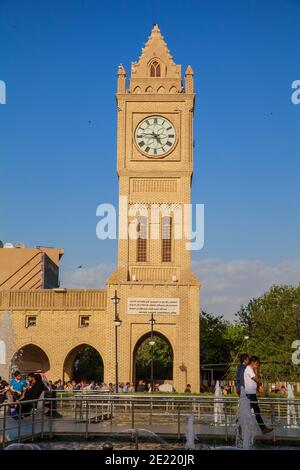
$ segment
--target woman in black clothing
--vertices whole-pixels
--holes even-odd
[[[22,404],[22,401],[37,400],[41,395],[44,390],[45,392],[45,387],[42,381],[40,374],[29,373],[28,376],[28,380],[30,384],[29,388],[26,389],[21,398],[18,402],[17,410],[17,414],[21,413],[23,415],[28,415],[31,411],[35,403],[28,403]]]

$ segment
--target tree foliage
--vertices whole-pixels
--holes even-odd
[[[103,363],[102,359],[100,355],[94,348],[90,347],[85,347],[80,353],[78,357],[78,361],[76,369],[74,372],[74,378],[78,380],[83,380],[81,379],[90,380],[103,381]]]
[[[152,357],[152,348],[153,348],[154,379],[172,379],[172,365],[173,361],[172,352],[170,347],[168,343],[160,337],[154,335],[153,340],[154,338],[155,343],[153,347],[149,344],[150,338],[148,338],[142,343],[137,351],[135,358],[136,370],[136,374],[137,378],[145,378],[149,379],[151,372],[150,372]]]
[[[229,323],[230,322],[224,320],[223,316],[215,316],[202,310],[202,312],[200,319],[200,360],[202,365],[209,364],[229,364],[236,353],[240,351],[243,344],[244,332],[244,328],[242,325]]]
[[[291,347],[293,341],[298,340],[297,321],[300,320],[300,285],[296,287],[280,285],[278,286],[273,286],[270,290],[260,297],[252,300],[246,306],[242,306],[237,315],[238,324],[249,334],[248,347],[248,353],[258,355],[262,363],[261,371],[265,379],[269,381],[283,380],[296,381],[300,381],[300,366],[292,364],[292,355],[293,351]]]

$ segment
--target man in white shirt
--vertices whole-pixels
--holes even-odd
[[[260,413],[260,408],[258,402],[256,392],[257,394],[257,388],[261,386],[258,371],[260,363],[258,356],[250,356],[250,364],[246,368],[244,372],[244,381],[245,391],[246,395],[250,401],[250,405],[254,412],[258,424],[261,430],[265,434],[271,432],[274,428],[270,428],[265,425]]]

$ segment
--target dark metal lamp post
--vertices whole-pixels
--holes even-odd
[[[152,312],[149,322],[151,326],[151,335],[149,343],[151,347],[151,390],[153,393],[154,389],[154,349],[155,341],[153,335],[153,333],[154,325],[156,321],[154,318],[153,314]]]
[[[118,309],[117,307],[120,301],[120,299],[117,295],[117,291],[115,289],[115,294],[113,298],[111,299],[115,307],[115,316],[114,320],[115,330],[115,375],[116,389],[116,393],[118,393],[119,389],[118,367],[118,328],[121,326],[122,322],[120,318],[119,319]]]
[[[296,316],[296,324],[297,338],[299,341],[300,337],[300,321]]]

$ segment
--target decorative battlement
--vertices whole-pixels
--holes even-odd
[[[91,289],[87,290],[81,289],[56,289],[50,290],[45,289],[41,290],[6,290],[0,291],[0,310],[9,309],[48,309],[99,309],[103,310],[106,309],[106,290],[102,289]]]

